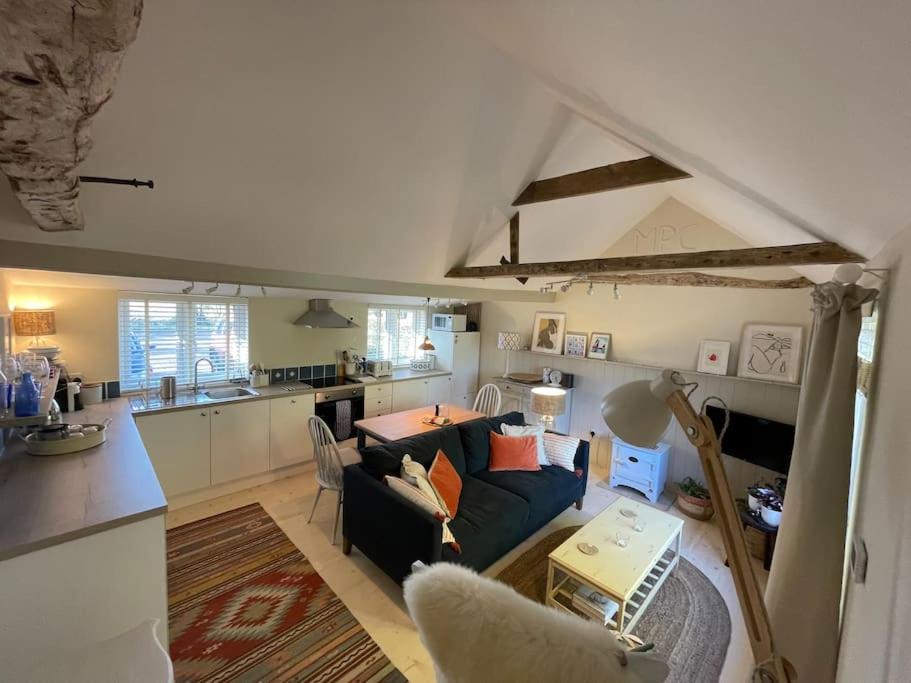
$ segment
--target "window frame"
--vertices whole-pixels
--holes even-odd
[[[426,352],[418,347],[429,330],[429,317],[425,306],[417,305],[368,304],[366,320],[366,342],[365,357],[369,360],[391,361],[393,368],[405,368],[410,367],[411,360],[423,360],[426,356]],[[371,312],[377,310],[388,311],[406,311],[415,312],[417,328],[414,333],[415,342],[412,355],[407,357],[400,355],[394,358],[380,357],[370,354],[371,345],[370,340],[372,328],[371,319]],[[395,334],[396,342],[400,337],[400,327]],[[401,349],[401,342],[397,345]]]
[[[175,372],[178,379],[178,389],[185,389],[192,386],[193,366],[198,358],[210,356],[198,354],[198,344],[212,341],[197,334],[197,306],[225,306],[224,357],[222,371],[216,365],[216,373],[200,371],[200,381],[209,384],[228,384],[234,380],[246,378],[249,359],[250,335],[250,307],[248,298],[236,297],[179,295],[120,291],[117,300],[118,356],[118,376],[123,394],[138,393],[155,388],[160,377],[150,370],[154,359],[152,351],[154,341],[150,321],[150,306],[171,304],[189,306],[183,313],[179,308],[175,311],[175,323],[178,337],[174,351]],[[132,339],[124,338],[124,324],[130,317],[124,306],[126,302],[143,304],[144,308],[142,338],[134,351]],[[136,354],[145,366],[142,379],[134,380],[130,371],[136,364]],[[237,313],[243,311],[242,320],[238,321]],[[233,354],[234,347],[240,349],[238,356]],[[124,352],[128,349],[128,357],[124,359]],[[238,329],[245,333],[238,336]]]

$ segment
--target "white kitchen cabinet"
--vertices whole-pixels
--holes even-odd
[[[308,427],[308,420],[314,413],[314,395],[309,394],[271,399],[269,403],[270,410],[269,469],[274,470],[291,465],[307,462],[313,459],[313,449]]]
[[[425,379],[414,379],[395,382],[392,394],[392,412],[398,412],[422,407],[427,405],[427,387]]]
[[[213,485],[269,471],[270,421],[270,412],[268,400],[257,400],[211,407],[211,477]]]
[[[432,405],[448,403],[452,403],[452,375],[440,376],[428,377],[425,381],[427,389],[427,398],[426,405]]]
[[[135,421],[164,493],[168,497],[211,486],[210,459],[210,407],[198,409],[148,415],[137,415]]]

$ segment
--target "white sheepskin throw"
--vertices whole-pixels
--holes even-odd
[[[668,670],[666,664],[649,654],[628,652],[603,626],[534,602],[518,594],[510,587],[457,565],[438,563],[414,573],[404,582],[404,599],[424,644],[434,661],[439,683],[450,683],[558,681],[613,683],[653,683],[665,680]]]

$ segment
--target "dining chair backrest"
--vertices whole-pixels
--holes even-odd
[[[494,383],[488,383],[482,387],[477,396],[474,405],[474,410],[483,413],[488,417],[494,417],[500,414],[501,398],[501,394],[499,389]]]
[[[313,445],[314,455],[317,462],[317,471],[316,475],[318,483],[325,488],[337,491],[343,490],[343,466],[336,441],[328,425],[319,417],[314,415],[309,418],[308,427]]]

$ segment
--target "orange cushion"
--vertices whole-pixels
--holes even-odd
[[[438,450],[433,463],[428,473],[428,478],[437,496],[450,518],[454,518],[457,513],[458,505],[462,489],[462,480],[448,458],[442,450]]]
[[[508,470],[537,471],[541,469],[537,456],[537,438],[533,436],[512,437],[500,435],[491,430],[490,435],[490,452],[489,471],[504,471]]]

